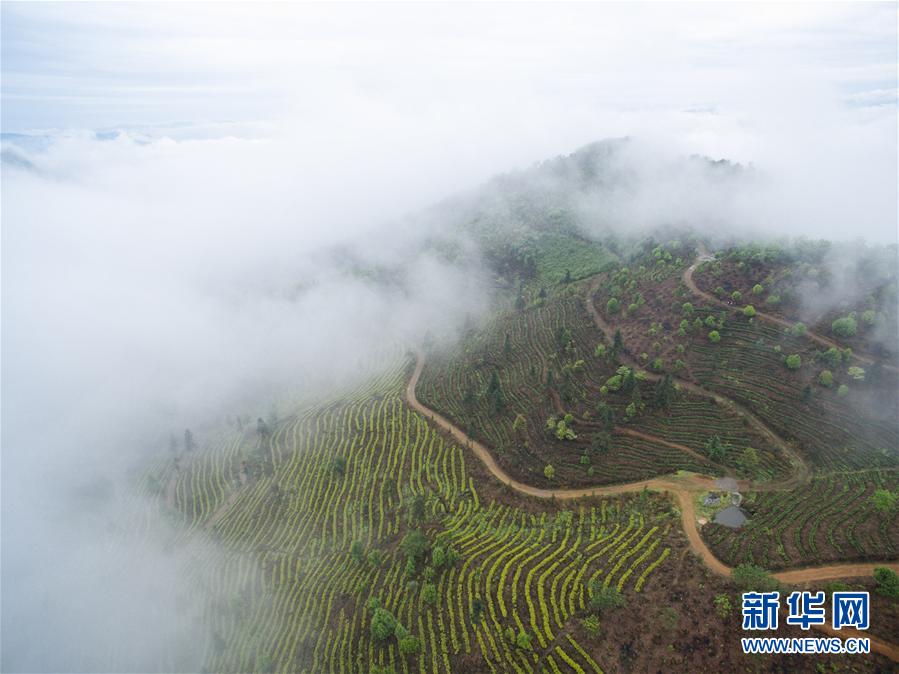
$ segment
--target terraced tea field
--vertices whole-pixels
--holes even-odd
[[[658,497],[605,500],[537,511],[484,500],[484,489],[475,483],[463,449],[448,443],[400,398],[407,370],[403,364],[375,389],[281,421],[269,436],[235,430],[181,461],[181,469],[163,477],[174,481],[174,504],[186,523],[185,535],[204,529],[219,543],[217,557],[201,562],[217,572],[207,618],[215,625],[213,639],[205,646],[209,671],[367,671],[372,664],[392,667],[397,671],[455,671],[464,666],[486,671],[602,671],[584,646],[580,622],[593,586],[611,586],[634,598],[644,593],[678,541],[677,521]],[[415,640],[415,647],[394,636],[379,641],[370,626],[374,603],[394,616]],[[421,531],[428,548],[410,567],[401,543],[410,531]],[[247,478],[242,466],[257,461],[262,465],[257,477]]]
[[[829,562],[895,558],[899,553],[899,520],[894,513],[878,513],[871,498],[877,489],[896,490],[899,485],[899,473],[894,469],[830,475],[813,479],[810,484],[796,490],[751,493],[742,506],[751,516],[744,528],[734,529],[714,524],[706,525],[702,531],[703,537],[718,558],[733,566],[747,561],[769,569],[821,565]]]

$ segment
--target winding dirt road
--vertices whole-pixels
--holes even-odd
[[[704,262],[714,260],[704,244],[699,243],[699,254],[696,259],[685,271],[682,279],[689,290],[709,303],[725,308],[730,311],[734,311],[739,308],[725,302],[711,294],[701,290],[695,282],[693,275],[697,267]],[[807,330],[805,337],[825,347],[841,349],[844,348],[833,340],[810,330]],[[796,323],[756,310],[755,318],[778,325],[785,328],[791,328]],[[852,351],[852,359],[869,365],[875,362],[874,358],[866,354]],[[881,363],[882,368],[895,372],[899,372],[899,367],[889,364]]]
[[[709,477],[692,474],[667,476],[629,483],[583,488],[561,489],[546,489],[523,483],[510,476],[496,461],[488,448],[441,415],[419,401],[416,394],[417,385],[425,363],[425,356],[420,350],[416,355],[415,368],[406,388],[405,399],[410,406],[474,453],[496,479],[520,493],[539,498],[565,500],[626,494],[646,489],[669,494],[676,499],[680,510],[683,528],[691,548],[713,572],[725,577],[730,577],[732,568],[720,561],[703,542],[697,527],[694,500],[695,493],[716,489],[715,481]],[[899,564],[892,563],[874,564],[843,564],[801,568],[771,574],[779,581],[790,584],[854,577],[871,576],[875,567],[888,566],[899,573]],[[899,662],[899,648],[869,636],[872,650]],[[845,629],[837,633],[824,626],[823,632],[845,638],[851,636],[868,636]]]
[[[609,496],[637,492],[646,489],[669,494],[676,500],[680,510],[682,525],[690,547],[714,573],[729,578],[733,569],[719,560],[704,543],[698,531],[694,497],[697,493],[716,489],[715,481],[710,477],[693,474],[672,475],[623,484],[567,489],[546,489],[523,483],[510,476],[495,460],[489,449],[440,414],[421,403],[416,396],[416,388],[426,359],[420,350],[416,355],[416,366],[404,392],[408,404],[474,453],[498,480],[520,493],[539,498],[564,500],[600,496]],[[679,386],[730,409],[744,418],[790,458],[793,469],[792,476],[783,481],[761,485],[740,484],[740,489],[769,490],[788,490],[810,480],[810,469],[794,448],[745,407],[722,395],[689,381],[678,379]],[[899,562],[843,564],[796,568],[771,574],[779,581],[786,584],[799,584],[857,577],[870,577],[876,567],[888,567],[899,573]],[[899,662],[899,647],[855,630],[845,629],[838,632],[823,624],[815,629],[833,637],[870,637],[872,650]],[[693,279],[693,273],[700,263],[713,258],[701,244],[698,257],[684,273],[683,279],[689,290],[707,301],[734,310],[731,306],[698,288]],[[589,285],[586,306],[596,326],[611,342],[613,331],[596,309],[592,300],[598,280]],[[830,339],[809,331],[805,336],[822,345],[840,347]],[[785,327],[791,327],[792,323],[758,311],[755,316]],[[632,433],[647,440],[673,446],[670,442],[629,429]],[[853,354],[854,359],[867,363],[875,362],[872,358],[863,354]],[[646,371],[646,379],[657,380],[662,376]],[[622,359],[635,367],[639,366],[622,353]],[[882,366],[897,371],[890,364]],[[692,450],[678,445],[692,455]]]

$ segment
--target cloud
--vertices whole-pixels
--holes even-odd
[[[404,217],[485,180],[607,137],[636,137],[623,159],[635,179],[629,190],[585,204],[623,229],[680,221],[742,235],[758,232],[896,240],[895,7],[771,6],[630,8],[614,5],[327,6],[323,5],[228,6],[104,5],[69,7],[2,4],[3,241],[3,669],[57,669],[100,650],[113,640],[135,645],[131,669],[148,669],[144,653],[178,647],[188,630],[167,628],[170,615],[190,623],[193,605],[175,606],[160,585],[177,594],[189,583],[181,570],[206,548],[165,549],[173,532],[163,525],[140,544],[111,536],[147,504],[127,499],[130,469],[172,430],[201,427],[228,414],[266,411],[274,399],[316,395],[329,382],[350,380],[386,346],[400,350],[430,329],[441,339],[489,304],[489,284],[472,245],[455,264],[434,253],[425,242],[459,221],[453,209]],[[753,179],[739,189],[710,189],[709,177],[683,160],[696,153],[751,164]]]
[[[264,415],[275,402],[283,413],[373,372],[370,362],[386,364],[384,352],[397,358],[428,331],[447,335],[468,316],[478,315],[488,301],[477,264],[449,264],[424,246],[429,229],[378,226],[379,214],[387,214],[377,180],[322,184],[318,155],[298,159],[294,147],[266,141],[229,138],[184,141],[135,139],[126,134],[100,141],[91,134],[75,133],[60,137],[45,150],[27,155],[37,170],[18,164],[3,168],[3,356],[4,669],[62,671],[70,668],[143,671],[160,666],[159,652],[177,651],[163,666],[196,671],[198,652],[187,647],[207,637],[199,619],[192,559],[211,555],[202,541],[171,545],[176,533],[159,517],[144,539],[122,534],[139,522],[154,521],[139,513],[153,507],[134,496],[135,474],[164,449],[163,437],[189,426],[201,437],[225,415]],[[110,654],[109,645],[128,644],[127,652]],[[383,268],[381,281],[370,278]]]

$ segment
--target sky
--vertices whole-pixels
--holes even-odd
[[[896,7],[894,3],[649,4],[217,4],[3,4],[3,132],[8,133],[42,129],[140,128],[156,135],[184,136],[225,135],[287,136],[311,154],[325,147],[336,160],[352,154],[391,154],[391,165],[374,167],[407,181],[420,199],[402,201],[415,206],[448,191],[473,185],[494,173],[567,152],[596,139],[625,135],[651,136],[711,156],[759,162],[791,144],[805,152],[822,143],[822,134],[841,130],[862,135],[896,115]]]
[[[2,214],[2,670],[60,671],[103,668],[91,655],[108,653],[111,640],[132,656],[118,671],[151,671],[158,652],[179,651],[193,639],[194,609],[172,599],[188,592],[182,571],[204,548],[171,549],[165,523],[137,543],[108,537],[149,505],[126,498],[134,468],[188,425],[202,442],[225,414],[260,414],[323,390],[324,383],[359,375],[360,363],[380,362],[430,333],[447,340],[461,323],[484,312],[489,301],[476,259],[459,269],[420,251],[429,225],[410,226],[404,216],[513,170],[605,138],[638,137],[629,161],[641,178],[640,202],[618,208],[621,229],[673,221],[714,223],[717,233],[820,236],[891,243],[897,238],[897,4],[343,4],[1,3],[0,127],[3,133]],[[679,158],[696,153],[753,165],[765,190],[729,200],[679,171]],[[350,275],[336,248],[371,266],[405,261],[414,284],[378,289]]]

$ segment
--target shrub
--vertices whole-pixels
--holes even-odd
[[[831,387],[833,383],[833,376],[831,371],[826,369],[821,371],[818,378],[818,383],[826,387]]]
[[[801,366],[801,359],[800,355],[796,354],[791,354],[786,357],[785,363],[788,368],[792,370],[798,370]]]
[[[708,338],[710,342],[715,343],[719,343],[721,338],[720,334],[717,330],[713,330],[708,333]]]
[[[725,618],[729,616],[732,612],[732,605],[729,596],[726,594],[717,594],[714,599],[715,610],[720,617]]]
[[[600,623],[598,618],[596,615],[590,614],[581,621],[585,631],[592,636],[598,634],[600,627]]]
[[[399,640],[398,645],[400,654],[404,656],[417,655],[420,651],[420,643],[418,638],[412,635],[408,635]]]
[[[776,589],[778,585],[776,580],[769,572],[762,568],[752,564],[746,563],[737,566],[732,570],[731,578],[735,585],[742,591],[770,591]]]
[[[877,584],[876,591],[885,596],[893,598],[899,598],[899,577],[893,570],[886,567],[877,567],[874,572],[874,577]]]
[[[851,315],[834,320],[832,324],[832,332],[838,336],[846,338],[854,336],[857,331],[857,322]]]
[[[526,650],[531,650],[531,636],[524,631],[520,631],[516,637],[515,644],[519,649]]]

